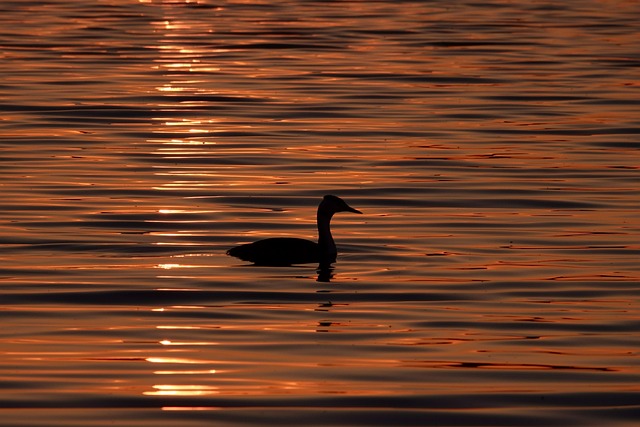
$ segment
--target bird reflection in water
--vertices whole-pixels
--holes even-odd
[[[318,275],[316,281],[319,282],[330,282],[334,275],[333,273],[334,269],[335,268],[331,265],[324,265],[320,264],[317,269],[316,271]]]

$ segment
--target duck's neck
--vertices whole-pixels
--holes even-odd
[[[335,262],[337,254],[337,249],[330,230],[330,222],[333,215],[318,210],[317,216],[318,238],[318,243],[320,251],[321,263],[331,263]]]

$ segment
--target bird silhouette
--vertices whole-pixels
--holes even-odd
[[[235,247],[227,251],[228,255],[263,266],[289,266],[294,264],[319,263],[320,267],[327,267],[336,261],[337,249],[330,230],[330,223],[334,214],[340,212],[349,212],[363,214],[359,210],[352,208],[342,199],[333,195],[326,195],[320,203],[317,212],[318,243],[306,239],[285,237],[277,238],[269,238]]]

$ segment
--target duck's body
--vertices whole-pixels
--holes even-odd
[[[299,264],[319,262],[320,256],[319,247],[317,243],[309,240],[297,238],[268,238],[251,243],[238,246],[229,250],[227,254],[238,258],[244,261],[250,261],[257,265],[285,266],[295,264]]]
[[[361,212],[351,207],[339,197],[328,195],[323,198],[318,208],[317,215],[318,243],[309,240],[296,238],[270,238],[238,246],[228,250],[227,254],[258,265],[281,266],[286,266],[294,264],[313,263],[318,263],[322,266],[327,266],[336,261],[337,249],[330,230],[330,222],[333,214],[346,211],[361,214]]]

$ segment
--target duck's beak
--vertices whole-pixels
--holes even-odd
[[[358,214],[362,214],[362,212],[347,205],[347,211],[350,212]]]

